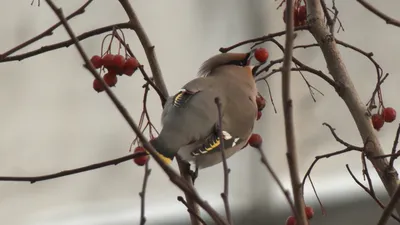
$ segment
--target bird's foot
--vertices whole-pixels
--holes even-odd
[[[193,170],[189,170],[189,175],[191,176],[193,185],[194,185],[196,178],[197,180],[198,174],[198,168],[197,165],[194,171]]]

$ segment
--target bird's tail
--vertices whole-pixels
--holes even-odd
[[[165,164],[169,165],[172,161],[174,158],[174,154],[170,153],[174,151],[169,151],[165,149],[166,147],[166,146],[162,140],[158,137],[151,140],[150,139],[150,143],[156,151],[157,155],[163,160]]]

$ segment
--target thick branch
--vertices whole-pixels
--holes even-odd
[[[366,107],[362,102],[357,92],[346,68],[336,44],[335,40],[328,30],[324,23],[322,8],[319,0],[307,0],[307,6],[308,18],[310,26],[310,31],[320,46],[326,61],[329,72],[340,87],[338,93],[347,106],[356,124],[364,143],[366,143],[365,150],[367,156],[374,166],[390,196],[393,195],[397,187],[398,174],[396,170],[392,168],[388,169],[388,161],[384,158],[376,158],[376,156],[383,155],[383,151],[369,118]],[[396,209],[399,214],[400,212],[400,204],[396,204]]]
[[[287,156],[290,175],[296,211],[296,220],[298,225],[307,225],[308,223],[305,212],[305,206],[303,196],[302,186],[300,180],[298,168],[296,144],[293,114],[293,103],[291,97],[291,76],[290,71],[292,59],[294,35],[294,20],[293,16],[294,8],[294,4],[293,0],[286,0],[286,16],[287,20],[286,27],[285,49],[282,70],[282,98],[284,114],[287,151]]]

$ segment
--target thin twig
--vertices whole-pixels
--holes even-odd
[[[0,181],[6,181],[27,182],[34,183],[47,180],[54,179],[66,176],[72,175],[89,171],[109,166],[114,165],[139,157],[145,156],[148,154],[145,152],[137,152],[139,153],[134,153],[129,155],[114,159],[86,166],[68,170],[65,170],[60,172],[44,175],[36,176],[24,177],[0,176]]]
[[[164,96],[162,91],[160,89],[153,81],[148,75],[144,69],[144,66],[140,62],[139,69],[141,72],[145,81],[148,82],[157,93],[159,95],[162,105],[164,105],[166,101],[166,97]],[[114,33],[115,36],[120,42],[124,47],[130,56],[136,58],[133,52],[130,48],[130,46],[123,41],[123,40],[118,33]]]
[[[392,148],[391,154],[393,155],[390,159],[389,164],[389,168],[393,168],[393,166],[395,159],[399,156],[394,156],[394,155],[396,152],[397,147],[399,139],[400,133],[400,124],[399,124],[396,134]]]
[[[369,3],[363,0],[357,0],[360,4],[373,13],[377,16],[384,20],[387,24],[393,25],[399,27],[400,27],[400,21],[392,18],[387,15],[386,14],[379,10]]]
[[[142,189],[139,195],[141,199],[141,212],[140,221],[140,225],[144,225],[146,223],[145,210],[145,197],[148,180],[149,177],[151,173],[151,169],[149,169],[149,160],[148,160],[145,165],[144,172],[144,176],[143,180]]]
[[[169,97],[168,92],[165,84],[163,78],[162,74],[155,52],[155,47],[150,41],[135,12],[129,1],[130,0],[118,0],[129,18],[131,27],[136,33],[142,45],[149,63],[152,73],[155,82],[157,86],[163,94],[164,97]]]
[[[400,185],[398,185],[396,190],[390,200],[388,204],[385,208],[382,214],[382,215],[379,220],[378,225],[385,225],[392,214],[393,211],[397,203],[400,198]]]
[[[115,95],[105,83],[98,73],[90,62],[87,56],[79,42],[65,18],[61,9],[56,7],[52,1],[53,0],[45,0],[62,22],[69,35],[74,42],[80,54],[85,62],[86,66],[94,77],[100,80],[104,86],[107,94],[130,126],[139,138],[144,147],[161,167],[168,176],[173,183],[183,191],[191,196],[212,218],[217,224],[228,225],[228,224],[207,202],[202,199],[194,189],[189,186],[187,182],[180,177],[169,165],[165,164],[163,160],[159,156],[156,151],[147,140],[131,117],[128,112],[122,104]]]
[[[258,42],[260,44],[272,38],[280,36],[284,36],[286,34],[286,30],[274,33],[273,33],[263,36],[256,38],[251,39],[243,41],[228,47],[222,47],[218,50],[222,53],[225,53],[230,51],[236,48],[246,44]],[[303,26],[299,26],[293,29],[296,31],[304,30],[308,30],[309,26],[307,25]]]
[[[261,163],[266,167],[268,171],[271,175],[275,181],[278,185],[280,189],[284,195],[288,203],[291,208],[293,214],[295,215],[297,214],[293,201],[290,196],[290,192],[284,187],[278,176],[275,172],[270,164],[267,159],[263,150],[261,146],[257,148],[256,148],[260,154],[261,158]]]
[[[189,205],[182,196],[178,196],[177,199],[179,201],[186,206],[188,212],[195,217],[196,217],[197,220],[204,225],[207,225],[205,221],[197,214],[199,213],[195,213],[193,209],[192,208],[191,209]]]
[[[347,164],[346,163],[346,167],[349,173],[353,179],[365,192],[369,194],[376,203],[383,209],[385,208],[385,207],[381,201],[377,198],[376,194],[372,192],[364,185],[357,179],[350,169],[349,165]],[[391,214],[392,218],[393,218],[399,222],[400,222],[400,218],[393,214]]]
[[[34,50],[24,53],[17,55],[7,57],[3,59],[0,59],[0,63],[12,61],[19,61],[44,53],[73,45],[74,44],[74,40],[70,39],[68,40],[49,45],[43,46],[35,50]],[[121,29],[130,29],[130,24],[128,23],[117,23],[119,24],[115,24],[99,28],[86,32],[83,33],[77,36],[76,37],[78,41],[81,41],[94,36],[107,32],[111,31],[116,27],[120,28]]]
[[[293,0],[286,0],[286,16],[287,20],[286,25],[285,51],[282,69],[282,99],[284,115],[287,150],[287,157],[293,193],[296,212],[296,220],[298,225],[307,225],[308,223],[305,212],[305,206],[302,193],[303,193],[299,175],[295,135],[293,113],[293,102],[291,98],[291,76],[290,72],[293,50],[292,52],[294,37],[294,4]]]
[[[218,115],[218,133],[220,141],[220,147],[221,151],[223,168],[224,174],[224,189],[222,194],[221,192],[221,196],[223,200],[227,219],[230,224],[233,225],[229,201],[229,195],[228,197],[229,191],[229,176],[230,170],[228,167],[225,152],[224,142],[223,135],[222,120],[221,103],[219,97],[215,98],[215,103],[217,107]]]
[[[47,36],[48,36],[52,35],[54,30],[58,28],[61,24],[62,25],[61,21],[55,24],[40,34],[16,46],[2,54],[0,54],[0,60],[1,60],[10,55],[22,49]],[[84,13],[86,8],[89,4],[93,2],[93,0],[88,0],[88,1],[75,11],[65,18],[67,21],[75,17]]]

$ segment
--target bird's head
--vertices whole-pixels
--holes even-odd
[[[221,66],[230,65],[242,67],[246,67],[250,70],[253,77],[254,77],[259,67],[259,65],[255,65],[251,63],[254,54],[254,50],[251,51],[247,53],[222,53],[214,56],[205,61],[201,66],[199,70],[198,75],[203,77],[208,76],[212,73],[213,70]]]

